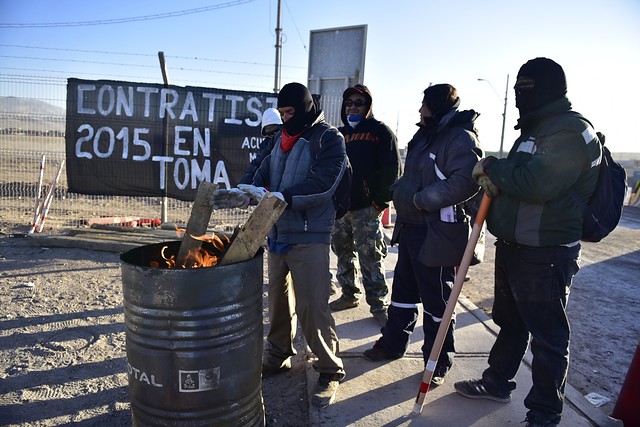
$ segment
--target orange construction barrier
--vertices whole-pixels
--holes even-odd
[[[640,343],[639,343],[622,387],[617,402],[610,417],[623,421],[625,426],[640,426],[640,392]]]

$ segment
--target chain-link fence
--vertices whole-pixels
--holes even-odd
[[[29,230],[33,224],[38,197],[46,198],[47,194],[51,193],[51,201],[45,219],[43,230],[57,230],[64,227],[79,227],[94,223],[125,225],[157,223],[162,216],[162,198],[145,197],[95,196],[67,192],[66,170],[63,163],[65,158],[65,127],[66,79],[49,77],[0,74],[0,227],[8,229]],[[212,217],[211,228],[228,229],[245,222],[250,212],[245,210],[215,211]],[[167,198],[166,205],[166,223],[186,224],[189,218],[192,203]],[[44,156],[44,167],[41,172],[42,157]],[[61,175],[55,186],[57,172]]]

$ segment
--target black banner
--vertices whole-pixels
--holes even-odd
[[[70,78],[67,85],[66,147],[67,180],[70,192],[95,195],[139,196],[164,196],[187,201],[193,201],[199,183],[204,180],[229,188],[236,185],[249,163],[256,155],[262,138],[260,133],[262,114],[267,108],[276,107],[277,95],[269,93],[237,91],[207,88],[168,86],[154,84],[99,80],[83,80]]]

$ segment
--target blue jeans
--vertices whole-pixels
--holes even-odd
[[[495,270],[495,296],[493,308],[493,320],[501,329],[489,355],[489,367],[483,374],[483,381],[490,392],[503,395],[516,388],[514,378],[527,349],[531,336],[532,366],[532,379],[533,385],[524,402],[528,409],[527,418],[533,420],[560,422],[569,360],[570,327],[566,313],[566,308],[572,279],[579,269],[580,246],[530,247],[498,241],[496,245]]]

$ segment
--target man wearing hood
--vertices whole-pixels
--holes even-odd
[[[404,355],[418,316],[418,306],[422,303],[424,340],[422,348],[425,365],[429,358],[455,279],[455,267],[459,265],[467,242],[470,229],[469,220],[470,212],[466,212],[464,203],[480,190],[471,175],[473,168],[482,155],[474,123],[478,115],[474,110],[458,111],[460,100],[454,87],[449,84],[437,84],[426,89],[421,107],[419,129],[408,145],[403,176],[392,185],[393,201],[397,214],[392,244],[399,243],[399,251],[393,279],[391,301],[388,312],[388,319],[381,336],[372,348],[364,352],[365,359],[375,362],[400,358]],[[452,365],[455,352],[454,339],[455,317],[450,323],[437,364],[433,371],[432,386],[441,385]]]
[[[254,174],[264,159],[269,155],[273,148],[273,136],[282,128],[282,120],[279,111],[274,108],[269,108],[264,111],[261,126],[261,133],[264,138],[261,142],[259,148],[259,152],[255,159],[251,161],[249,166],[239,181],[240,184],[252,184]]]
[[[332,248],[337,257],[337,279],[343,294],[330,304],[331,310],[336,311],[358,307],[362,293],[356,283],[356,253],[359,264],[366,300],[370,307],[370,311],[381,327],[385,325],[387,318],[387,300],[388,288],[385,278],[384,259],[387,253],[387,248],[382,230],[381,216],[391,198],[390,186],[398,179],[401,168],[401,164],[396,137],[388,126],[373,117],[371,93],[366,86],[359,84],[344,90],[341,115],[344,126],[339,128],[345,139],[347,154],[353,169],[349,211],[341,218],[336,221],[332,234]]]
[[[547,58],[534,58],[520,68],[514,88],[520,116],[516,128],[522,131],[505,159],[488,158],[478,161],[472,175],[493,199],[487,219],[488,230],[496,237],[495,272],[495,296],[493,308],[493,319],[500,329],[481,379],[461,381],[455,384],[457,392],[469,398],[481,398],[508,403],[516,386],[514,378],[531,339],[533,385],[524,401],[527,408],[527,426],[556,426],[560,422],[569,360],[570,329],[566,312],[570,286],[579,266],[582,213],[580,205],[571,194],[576,194],[585,202],[589,200],[596,186],[602,149],[596,133],[588,121],[571,110],[571,104],[566,96],[567,84],[562,66]]]
[[[333,402],[340,381],[345,374],[342,360],[337,355],[338,339],[332,314],[328,304],[330,289],[329,253],[330,237],[336,213],[332,198],[347,164],[344,140],[339,131],[325,122],[323,113],[307,88],[300,83],[289,83],[282,88],[278,96],[278,108],[283,120],[283,129],[274,136],[274,148],[261,164],[253,179],[253,185],[281,195],[287,203],[287,207],[268,235],[268,264],[270,328],[263,360],[263,375],[273,375],[291,369],[291,357],[296,354],[293,342],[299,319],[307,343],[317,358],[313,365],[320,375],[312,401],[315,406],[324,407]],[[290,272],[291,280],[286,279]]]

